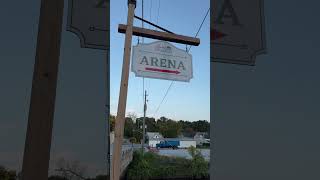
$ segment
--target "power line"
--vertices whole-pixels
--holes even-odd
[[[210,9],[209,7],[204,18],[203,19],[201,24],[195,36],[196,37],[197,37],[206,19],[210,11]],[[192,46],[191,45],[187,52],[189,52]]]
[[[158,0],[158,5],[157,18],[156,22],[158,25],[159,18],[160,4],[160,2],[162,1]]]
[[[153,116],[155,117],[155,116],[159,110],[161,105],[162,105],[163,102],[172,86],[174,82],[175,81],[172,81],[167,89],[167,90],[163,98],[157,108]],[[204,22],[210,11],[210,7],[206,13],[205,17],[204,17],[200,26],[198,29],[197,33],[196,33],[195,37],[197,37],[204,23]],[[192,46],[191,45],[189,49],[187,49],[187,52],[189,52]]]
[[[151,23],[152,21],[152,4],[153,0],[150,0],[150,4],[151,2],[150,7],[149,13],[150,15],[150,19],[149,19]],[[150,30],[150,26],[149,24],[149,28]]]
[[[160,108],[160,107],[162,104],[168,93],[172,86],[174,82],[175,81],[172,81],[169,86],[165,94],[157,108],[153,116],[155,117],[156,114]]]

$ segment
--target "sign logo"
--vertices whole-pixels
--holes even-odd
[[[156,51],[167,53],[172,53],[172,48],[169,46],[167,46],[163,44],[157,44],[154,49]]]
[[[178,81],[189,82],[193,76],[192,65],[192,56],[184,50],[179,49],[175,47],[171,44],[167,42],[163,41],[158,41],[153,43],[145,44],[139,44],[133,47],[132,65],[131,69],[137,77],[143,77],[161,79],[171,80]]]
[[[250,65],[254,65],[256,56],[262,54],[266,53],[265,27],[264,16],[264,0],[214,0],[211,6],[215,7],[216,11],[211,11],[211,17],[213,17],[211,23],[211,45],[211,61],[216,62]]]

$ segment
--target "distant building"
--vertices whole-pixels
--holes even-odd
[[[164,140],[163,136],[158,132],[147,132],[148,146],[151,147],[156,147],[156,144],[160,143],[161,140]]]
[[[113,144],[114,142],[114,131],[110,132],[109,137],[110,135],[110,144]]]
[[[209,135],[208,134],[207,132],[197,132],[194,137],[195,142],[196,140],[196,145],[203,145],[203,143],[210,143],[210,139],[205,138]]]

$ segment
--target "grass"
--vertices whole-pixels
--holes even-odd
[[[188,159],[177,157],[171,157],[161,156],[157,154],[151,152],[147,152],[143,154],[139,151],[134,152],[133,160],[128,168],[127,175],[127,179],[142,179],[140,180],[148,179],[152,179],[174,177],[194,177],[200,175],[193,169],[199,167],[200,167],[205,174],[203,173],[199,176],[204,176],[208,176],[208,163],[204,161],[204,159],[198,156],[192,159]]]

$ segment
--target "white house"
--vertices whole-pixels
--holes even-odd
[[[110,135],[110,144],[113,144],[114,142],[114,131],[110,132],[109,137]]]
[[[197,132],[194,137],[194,140],[196,140],[196,144],[198,145],[202,145],[204,143],[210,143],[210,140],[205,138],[206,135],[207,137],[208,133],[204,132]]]
[[[147,132],[148,146],[151,147],[156,147],[156,144],[161,143],[159,142],[164,140],[164,139],[162,135],[160,133],[156,132]]]

